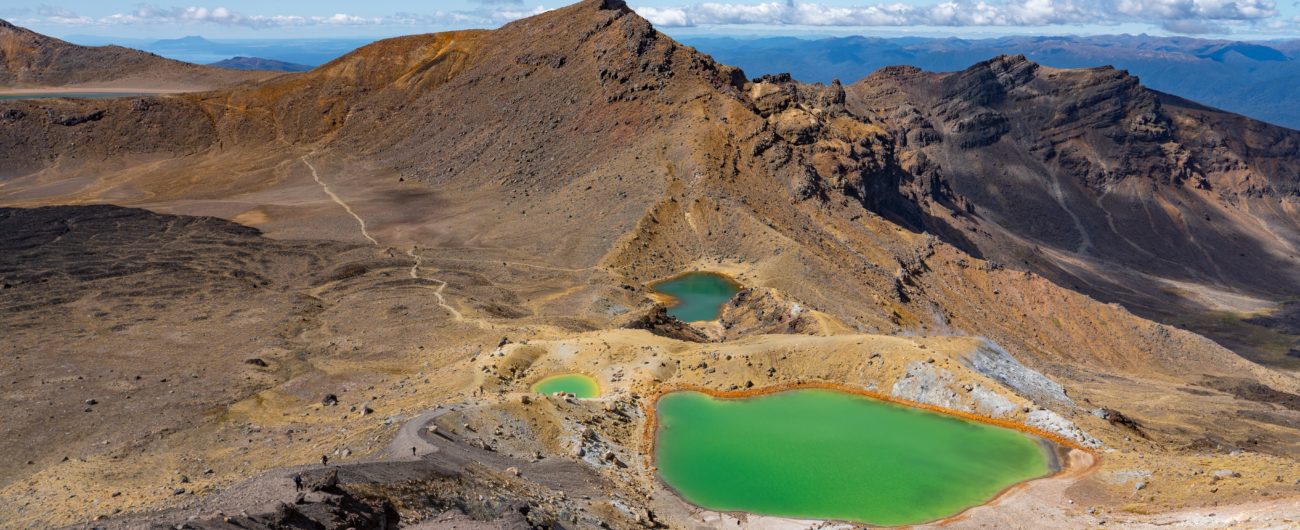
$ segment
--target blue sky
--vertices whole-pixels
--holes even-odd
[[[1248,39],[1300,37],[1300,0],[708,0],[629,0],[630,4],[662,29],[673,34],[809,34],[924,35],[991,36],[1013,34],[1093,34],[1120,33],[1180,34]],[[562,7],[566,1],[506,0],[379,1],[301,0],[258,1],[252,0],[181,0],[177,3],[142,3],[131,0],[77,0],[49,1],[5,0],[0,16],[49,35],[105,35],[142,38],[166,38],[196,34],[214,38],[260,38],[383,36],[473,27],[491,27],[550,8]]]

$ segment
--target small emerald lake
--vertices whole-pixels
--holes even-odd
[[[599,385],[593,378],[580,374],[564,374],[545,378],[533,385],[532,390],[537,393],[544,395],[550,395],[560,392],[570,393],[579,398],[594,398],[600,395]]]
[[[668,314],[685,322],[717,320],[722,307],[740,290],[740,286],[730,279],[720,274],[693,272],[654,284],[650,287],[655,291],[672,298],[674,302],[667,307]]]
[[[876,525],[904,525],[938,520],[989,501],[1008,487],[1052,472],[1048,450],[1037,438],[1004,428],[837,391],[809,389],[783,392],[741,399],[723,399],[692,391],[672,392],[657,402],[656,463],[660,477],[686,500],[707,509],[813,519],[845,520]]]

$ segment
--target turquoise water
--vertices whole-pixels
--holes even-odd
[[[565,392],[570,393],[579,398],[594,398],[599,396],[599,385],[594,379],[582,374],[565,374],[548,377],[540,381],[533,386],[533,391],[544,395],[549,395],[559,392]]]
[[[879,525],[914,524],[942,519],[987,502],[1009,486],[1050,473],[1048,453],[1036,438],[1008,429],[846,393],[827,390],[797,390],[749,398],[722,399],[691,391],[667,393],[657,403],[656,464],[661,478],[687,500],[703,508],[802,518],[842,520]]]
[[[675,304],[668,306],[668,314],[680,320],[687,322],[714,320],[718,318],[721,308],[725,304],[740,290],[740,286],[728,278],[717,274],[696,272],[687,274],[652,285],[652,289],[675,299]]]

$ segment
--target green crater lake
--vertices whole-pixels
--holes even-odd
[[[691,390],[664,395],[657,403],[656,461],[660,477],[685,499],[706,509],[811,519],[845,520],[876,525],[904,525],[938,520],[987,502],[1013,484],[1047,475],[1050,471],[1048,451],[1037,439],[1012,430],[850,394],[826,390],[796,390],[743,399],[719,399]]]
[[[730,300],[741,288],[734,281],[717,274],[696,272],[687,274],[652,285],[652,289],[675,299],[676,303],[667,309],[668,314],[684,322],[705,321],[717,319],[722,306]]]
[[[599,385],[593,378],[580,374],[565,374],[548,377],[533,385],[532,390],[540,394],[549,395],[559,392],[570,393],[579,398],[594,398],[600,396]]]

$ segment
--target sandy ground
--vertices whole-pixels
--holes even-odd
[[[167,94],[188,92],[193,90],[182,88],[161,88],[150,86],[114,86],[87,85],[81,86],[42,87],[32,88],[0,88],[0,96],[17,95],[33,95],[71,93],[117,94],[129,95],[144,94]]]

